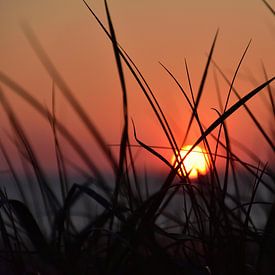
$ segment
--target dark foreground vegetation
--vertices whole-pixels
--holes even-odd
[[[203,144],[209,156],[209,174],[198,178],[195,182],[183,173],[179,173],[183,159],[178,160],[179,164],[175,167],[151,146],[144,144],[138,137],[138,130],[129,119],[127,93],[123,68],[130,71],[154,112],[171,148],[176,156],[181,146],[176,142],[171,128],[152,90],[135,64],[116,40],[115,32],[106,1],[105,5],[108,22],[108,28],[104,26],[90,7],[84,2],[92,15],[111,41],[120,80],[123,102],[123,129],[119,146],[119,155],[115,156],[112,151],[51,62],[29,27],[25,26],[24,31],[32,47],[53,80],[53,102],[51,112],[26,90],[4,73],[0,71],[0,81],[30,105],[37,114],[48,120],[53,134],[59,182],[58,188],[54,187],[48,182],[39,159],[19,120],[3,90],[0,91],[0,101],[14,132],[13,142],[25,164],[25,174],[34,179],[37,187],[36,191],[24,189],[20,174],[16,170],[4,144],[0,143],[1,153],[22,199],[12,199],[5,189],[5,184],[1,181],[0,200],[0,274],[120,274],[184,274],[191,275],[264,274],[268,275],[275,274],[275,206],[274,202],[275,182],[274,164],[262,162],[254,156],[257,166],[246,163],[232,151],[226,119],[243,107],[251,119],[252,124],[261,134],[274,155],[274,138],[262,126],[246,104],[258,93],[267,92],[270,100],[271,120],[274,128],[275,110],[271,84],[274,78],[266,78],[263,83],[241,97],[234,86],[239,69],[249,45],[241,58],[233,79],[229,80],[212,58],[218,33],[213,40],[198,91],[193,92],[190,80],[190,97],[169,69],[162,65],[183,94],[191,112],[190,122],[186,131],[187,135],[193,123],[198,125],[201,134],[193,145]],[[114,175],[114,181],[108,183],[96,163],[88,154],[75,133],[69,131],[55,115],[54,86],[61,91],[92,136],[110,164]],[[217,118],[209,127],[205,127],[200,120],[198,109],[210,66],[215,66],[217,70],[228,83],[227,100],[217,113]],[[150,192],[150,183],[138,175],[130,141],[133,132],[135,144],[143,148],[168,166],[169,172],[159,183],[158,191]],[[60,143],[60,137],[66,140],[89,168],[85,182],[72,183],[68,177],[67,167]],[[46,213],[46,222],[42,223],[37,213],[38,204],[31,204],[27,192],[32,192],[32,198],[38,198],[40,210]],[[90,208],[77,216],[74,211],[76,206],[83,200],[90,202]],[[240,170],[246,173],[246,187],[249,192],[244,195],[240,187],[242,178],[238,174]],[[218,156],[224,158],[225,168],[220,172],[216,165]],[[182,206],[176,211],[168,211],[176,198]],[[229,99],[233,93],[240,99],[229,107]],[[256,213],[258,209],[264,218],[264,224],[259,223]],[[216,140],[216,148],[210,148],[209,138]],[[264,190],[268,194],[264,197],[258,196],[258,190]],[[216,154],[221,147],[226,153],[222,156]],[[80,226],[81,219],[85,220],[84,226]],[[188,67],[186,63],[186,71],[189,78]],[[218,129],[218,135],[212,132]]]

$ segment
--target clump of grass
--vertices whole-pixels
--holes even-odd
[[[209,53],[198,92],[193,91],[187,64],[185,63],[191,94],[190,98],[180,83],[168,68],[161,64],[180,90],[187,102],[191,112],[190,120],[185,137],[189,134],[192,124],[197,123],[201,133],[188,153],[199,144],[204,144],[210,159],[210,169],[208,175],[199,177],[195,183],[189,178],[188,173],[179,173],[185,157],[181,158],[178,153],[181,147],[177,142],[163,110],[157,100],[155,94],[134,62],[117,41],[107,2],[105,4],[108,27],[107,29],[85,1],[87,8],[111,41],[120,81],[123,101],[123,128],[120,141],[118,159],[113,153],[105,140],[56,69],[30,28],[26,25],[23,29],[35,52],[53,80],[53,99],[51,112],[26,90],[4,73],[0,71],[0,81],[7,86],[33,108],[40,115],[49,122],[53,135],[60,190],[52,187],[25,131],[4,92],[0,91],[1,104],[9,120],[13,130],[12,140],[25,164],[25,174],[34,179],[38,186],[39,194],[33,193],[34,198],[39,196],[41,210],[46,213],[48,227],[44,228],[39,222],[34,209],[30,204],[20,175],[13,166],[12,160],[5,148],[4,144],[0,143],[0,148],[11,175],[21,195],[21,199],[11,199],[3,187],[0,191],[1,206],[0,215],[1,255],[1,272],[7,274],[186,274],[271,274],[275,272],[273,262],[274,254],[274,201],[258,200],[257,193],[260,186],[265,186],[273,199],[275,178],[274,171],[266,164],[259,163],[256,167],[245,162],[233,151],[226,120],[243,107],[274,153],[273,140],[255,117],[246,104],[267,87],[271,104],[274,110],[274,102],[270,84],[275,78],[267,79],[260,85],[241,97],[233,85],[248,47],[240,60],[233,78],[230,82],[213,59],[218,32],[215,36]],[[139,139],[138,133],[133,120],[133,134],[137,144],[132,144],[129,137],[132,133],[129,121],[128,102],[124,67],[130,71],[155,114],[172,151],[178,157],[176,166],[159,153],[156,147],[147,145]],[[115,178],[114,182],[107,182],[97,164],[88,154],[76,134],[72,132],[55,116],[55,87],[58,87],[88,130],[110,164]],[[228,96],[223,108],[216,110],[217,118],[207,128],[203,125],[199,113],[199,108],[211,62],[229,85]],[[140,146],[169,167],[169,173],[159,183],[158,190],[152,192],[146,179],[142,181],[138,174],[132,150],[132,146]],[[60,134],[89,168],[90,173],[85,172],[86,181],[82,183],[71,183],[68,175],[67,164],[60,143]],[[88,218],[88,222],[83,226],[79,226],[73,212],[77,204],[87,198],[100,209]],[[247,183],[250,189],[248,196],[244,197],[240,190],[238,171],[239,166],[246,170],[251,179]],[[264,227],[257,226],[255,216],[251,213],[259,206],[266,209],[267,221]],[[177,214],[171,210],[171,205],[175,200],[180,202],[181,207]],[[225,171],[218,171],[217,158],[225,159]],[[228,103],[233,91],[239,100],[229,108]],[[209,141],[210,136],[216,141],[215,150],[211,149]],[[83,215],[95,210],[91,208],[76,218],[83,219]],[[223,147],[225,155],[218,155],[218,147]],[[162,224],[162,220],[168,221],[172,229]],[[213,134],[215,129],[219,130],[217,135]],[[143,189],[147,190],[144,196]]]

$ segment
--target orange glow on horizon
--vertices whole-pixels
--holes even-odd
[[[186,156],[187,157],[184,160],[182,165],[178,172],[181,176],[183,170],[184,176],[186,172],[187,173],[190,179],[194,179],[198,177],[199,173],[200,175],[204,175],[207,173],[208,169],[209,160],[208,157],[204,151],[198,146],[195,147],[187,156],[186,155],[188,152],[192,147],[192,145],[188,145],[183,147],[182,147],[180,151],[180,155],[181,159],[185,157]],[[178,163],[178,162],[175,155],[173,155],[171,161],[171,162],[175,167]]]

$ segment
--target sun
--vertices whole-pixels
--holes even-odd
[[[186,155],[190,149],[192,148],[192,145],[187,145],[183,147],[182,147],[179,154],[181,159],[185,157],[186,156],[186,158],[184,159],[183,164],[179,170],[178,172],[181,176],[182,172],[185,176],[186,172],[188,174],[189,178],[194,179],[198,177],[198,175],[204,175],[207,173],[209,165],[209,160],[207,155],[204,150],[201,149],[201,147],[197,146],[190,152],[187,156]],[[177,160],[175,155],[173,155],[171,161],[171,162],[174,167],[177,166],[179,160]]]

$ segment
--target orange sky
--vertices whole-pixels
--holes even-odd
[[[187,105],[177,88],[158,63],[160,61],[166,65],[182,83],[184,88],[188,91],[188,85],[184,68],[184,58],[188,59],[194,90],[197,91],[206,59],[206,54],[209,50],[217,29],[220,28],[214,58],[231,80],[238,62],[248,42],[252,38],[252,43],[235,84],[242,96],[264,80],[261,68],[261,60],[264,64],[270,77],[274,74],[275,57],[274,53],[275,43],[274,35],[275,29],[274,18],[260,0],[207,1],[203,0],[192,1],[174,0],[169,1],[149,0],[116,0],[110,1],[110,9],[119,41],[135,61],[152,87],[172,126],[178,141],[181,141],[190,113]],[[111,44],[81,1],[63,0],[54,0],[42,1],[31,0],[27,1],[0,1],[0,69],[26,88],[44,104],[50,107],[51,89],[51,80],[25,38],[20,27],[20,22],[27,21],[32,27],[59,71],[72,89],[75,95],[103,134],[108,143],[118,143],[122,125],[121,94]],[[156,145],[164,145],[168,144],[146,100],[131,77],[126,71],[129,95],[130,115],[135,121],[139,137],[147,144]],[[45,156],[48,152],[50,131],[48,125],[34,113],[32,109],[11,93],[5,86],[1,85],[19,115],[36,147],[43,151]],[[231,136],[257,151],[265,161],[268,155],[266,144],[250,122],[245,112],[239,111],[228,120]],[[90,153],[100,159],[93,142],[89,140],[87,133],[62,96],[57,95],[57,115],[68,127],[74,131]],[[218,108],[213,76],[213,69],[211,68],[204,95],[199,110],[203,121],[207,126],[216,118],[216,114],[211,108]],[[270,109],[266,105],[268,92],[264,91],[262,95],[257,95],[249,105],[266,130],[270,132],[270,128],[274,126]],[[99,16],[106,23],[103,1],[88,1]],[[225,99],[228,88],[219,76],[220,87]],[[1,136],[5,135],[2,129],[8,127],[1,109]],[[188,142],[192,143],[198,135],[198,130],[194,128]],[[230,105],[237,99],[233,95]],[[269,0],[270,4],[274,6],[275,1]],[[162,152],[168,157],[170,152]],[[144,156],[138,158],[143,162]]]

